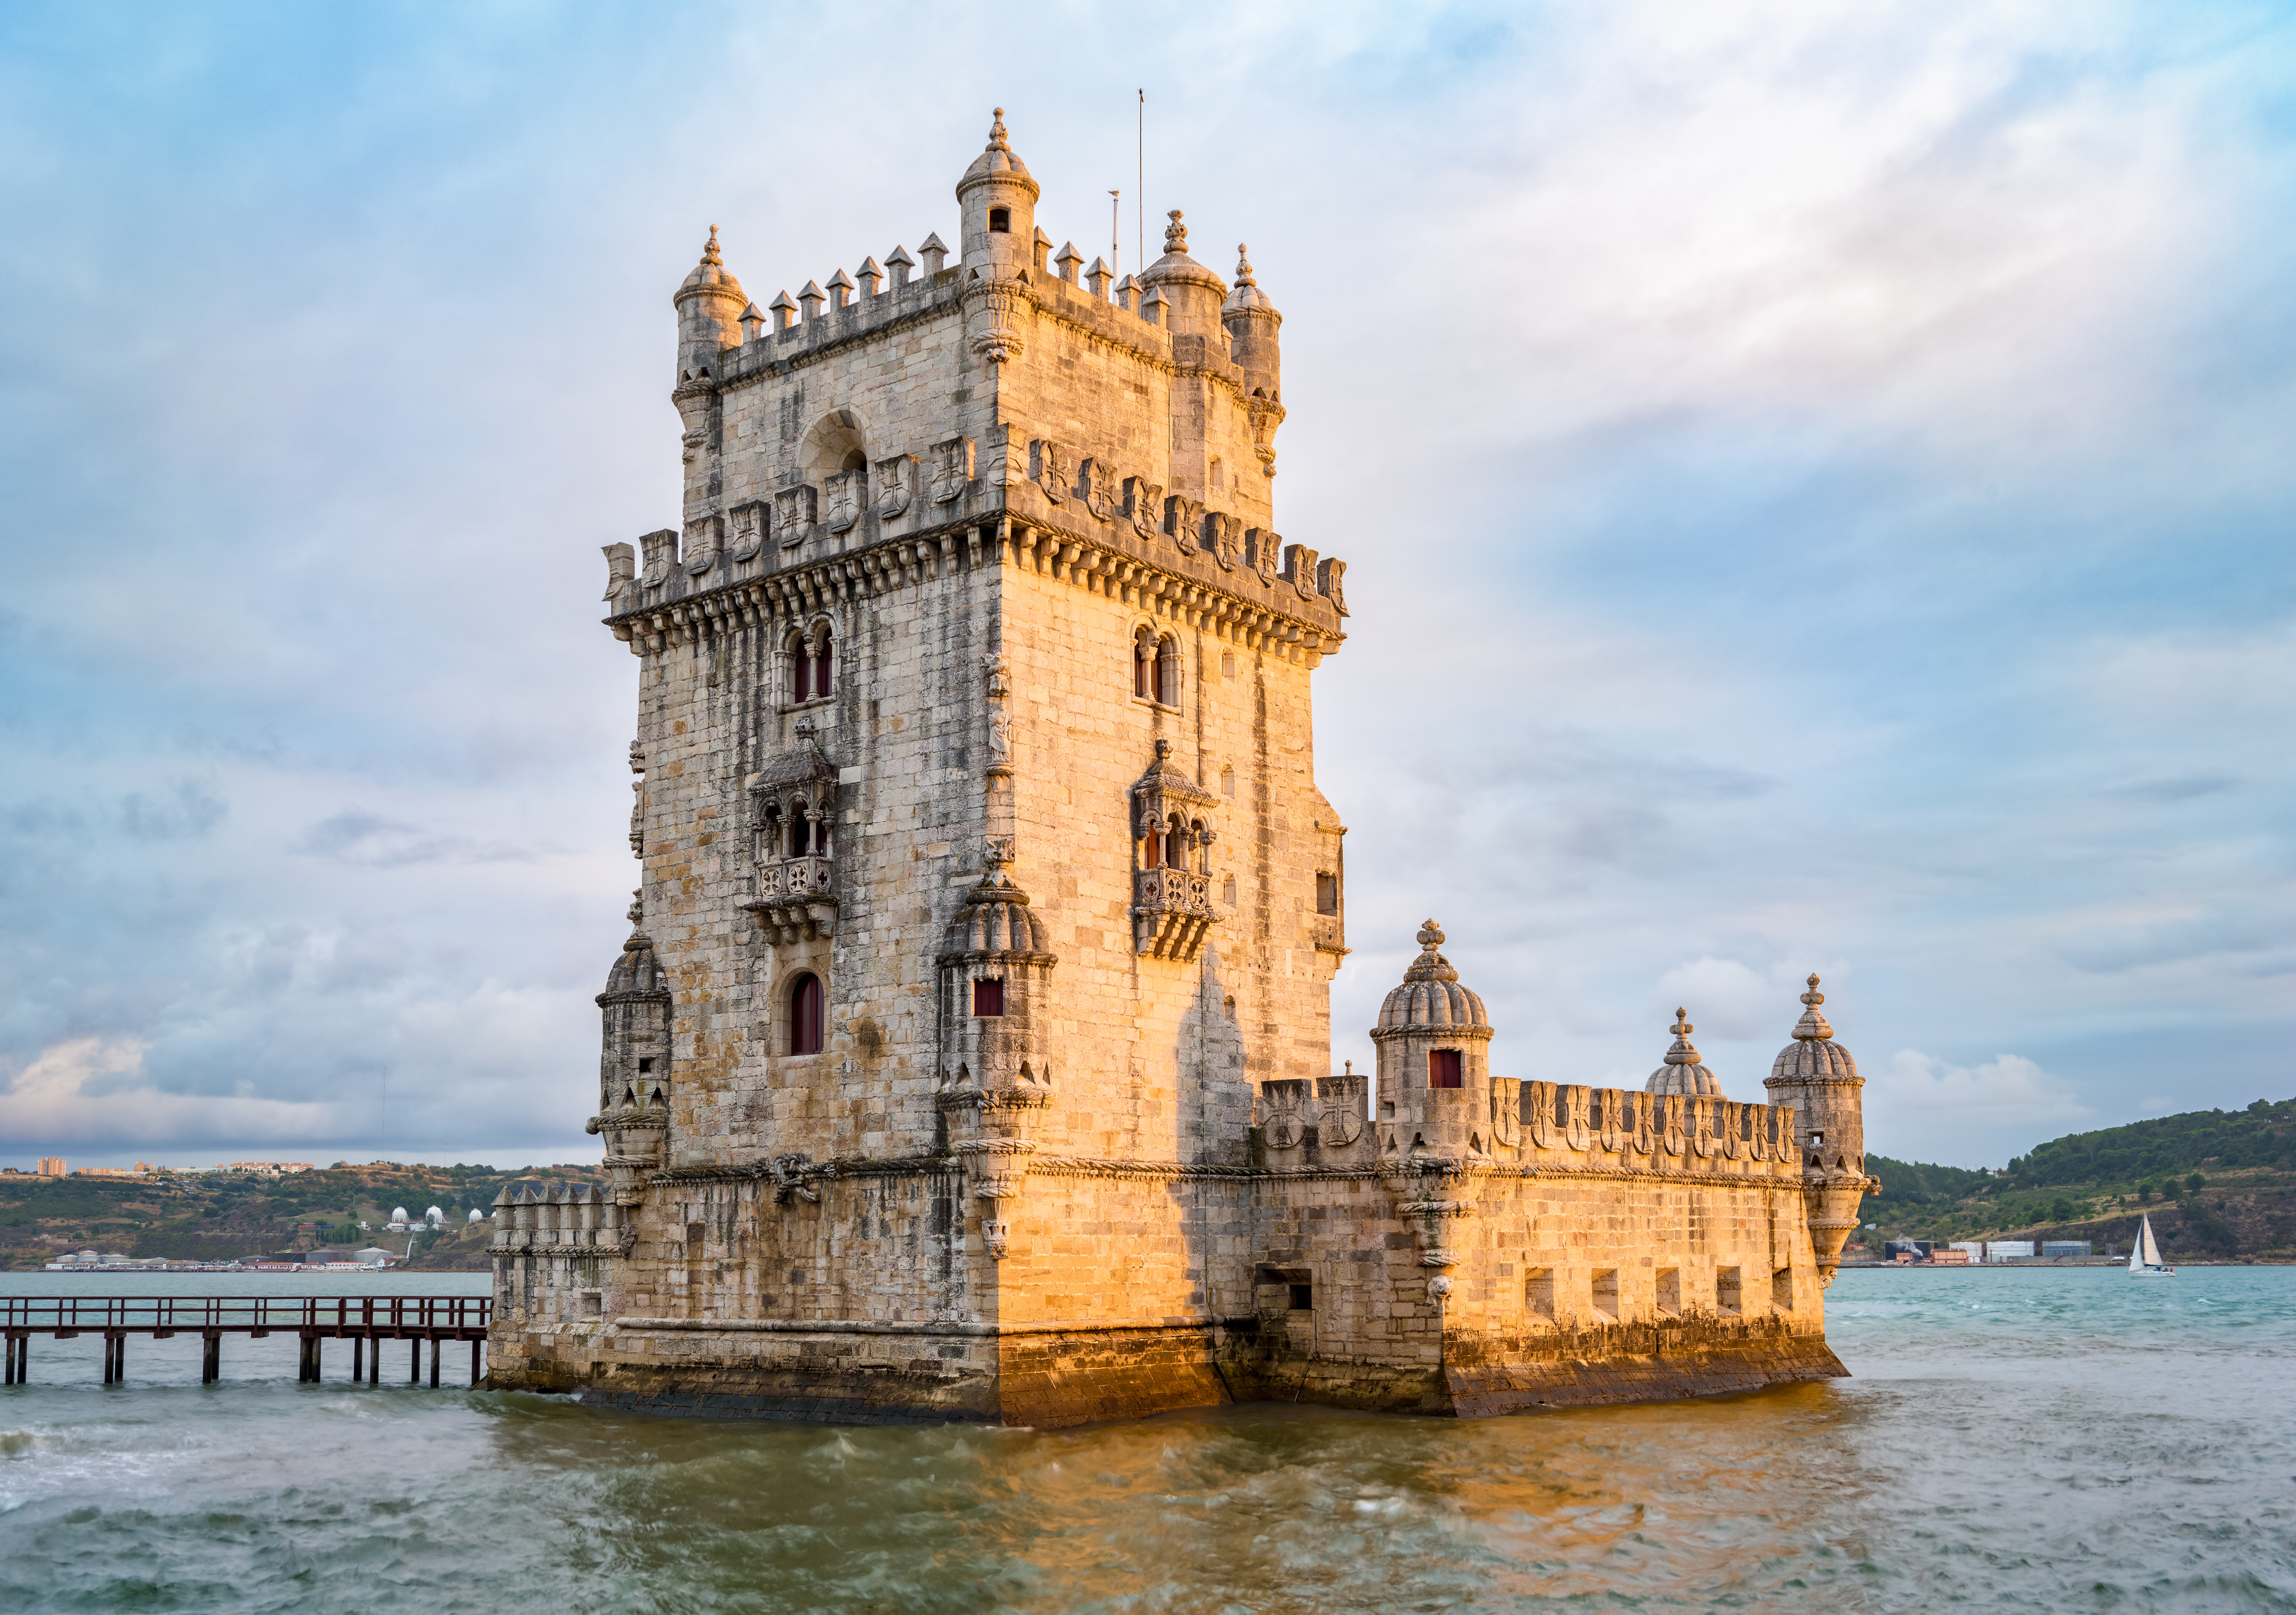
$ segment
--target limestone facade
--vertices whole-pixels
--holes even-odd
[[[1001,118],[958,186],[958,250],[935,235],[757,307],[710,242],[675,296],[685,493],[681,523],[608,548],[608,626],[637,661],[634,928],[606,983],[597,1114],[613,1195],[529,1184],[506,1193],[497,1226],[494,1379],[664,1408],[783,1416],[1065,1422],[1267,1394],[1450,1414],[1663,1396],[1835,1373],[1819,1297],[1834,1254],[1810,1230],[1855,1213],[1855,1066],[1774,1075],[1780,1099],[1824,1109],[1823,1161],[1806,1168],[1795,1108],[1730,1103],[1713,1084],[1656,1095],[1515,1080],[1491,1070],[1488,1017],[1424,928],[1422,955],[1381,1015],[1377,1078],[1329,1073],[1328,983],[1346,956],[1344,824],[1315,784],[1310,676],[1345,640],[1344,565],[1274,529],[1281,316],[1242,257],[1232,285],[1192,258],[1176,212],[1160,259],[1136,279],[1052,243]]]

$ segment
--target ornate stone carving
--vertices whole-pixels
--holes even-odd
[[[876,496],[874,511],[881,521],[889,521],[898,517],[907,510],[914,496],[918,462],[914,455],[904,454],[874,462]]]
[[[1302,599],[1311,598],[1316,592],[1316,578],[1317,552],[1308,546],[1295,544],[1285,546],[1285,578]]]
[[[1017,278],[982,277],[968,282],[963,292],[962,304],[968,342],[974,354],[987,364],[996,365],[1019,356],[1024,349],[1021,324],[1033,300],[1024,281]]]
[[[1163,517],[1163,487],[1138,477],[1127,477],[1123,482],[1123,514],[1143,538],[1153,539],[1160,534]]]
[[[1235,518],[1224,512],[1208,512],[1203,518],[1203,527],[1208,548],[1218,566],[1225,571],[1233,571],[1242,555],[1242,528]]]
[[[718,559],[723,525],[721,517],[712,513],[686,522],[683,550],[685,569],[690,576],[700,576],[711,569]]]
[[[797,484],[775,491],[773,495],[773,529],[779,537],[780,547],[786,552],[803,545],[816,519],[816,491],[811,485]]]
[[[666,582],[676,562],[678,535],[676,529],[662,529],[643,535],[639,542],[643,550],[644,568],[640,581],[648,588],[659,588]]]
[[[823,513],[824,524],[831,532],[843,533],[851,529],[863,513],[866,499],[866,471],[857,467],[854,471],[828,475],[824,481],[824,509]]]
[[[1350,614],[1344,600],[1343,582],[1347,563],[1335,558],[1326,558],[1320,562],[1317,577],[1318,591],[1330,601],[1336,612],[1343,617]]]
[[[1069,496],[1072,478],[1068,454],[1062,445],[1054,440],[1036,439],[1029,444],[1029,479],[1037,483],[1045,497],[1055,505],[1063,503]]]
[[[950,504],[963,499],[974,475],[974,443],[969,437],[960,436],[939,441],[931,447],[930,497],[934,504]]]
[[[1189,553],[1201,553],[1201,532],[1203,507],[1202,503],[1175,494],[1165,500],[1164,530],[1177,546]]]
[[[1263,1083],[1260,1086],[1265,1111],[1262,1126],[1266,1147],[1272,1151],[1290,1151],[1303,1144],[1307,1122],[1304,1111],[1309,1084],[1304,1079],[1280,1079]]]
[[[1280,576],[1283,540],[1279,535],[1268,529],[1255,528],[1246,533],[1248,564],[1264,584],[1272,587]]]
[[[733,529],[731,554],[734,562],[744,563],[754,561],[762,550],[769,531],[770,512],[768,505],[761,501],[750,501],[734,507],[729,513]]]
[[[1079,496],[1087,511],[1097,520],[1108,521],[1117,504],[1117,480],[1111,467],[1097,457],[1086,457],[1079,463],[1078,486]]]

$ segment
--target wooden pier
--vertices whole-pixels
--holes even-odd
[[[351,1341],[350,1381],[380,1385],[385,1341],[404,1340],[410,1343],[409,1383],[421,1383],[423,1344],[430,1345],[429,1385],[440,1385],[442,1350],[447,1342],[469,1342],[471,1386],[482,1383],[482,1353],[492,1307],[489,1297],[0,1297],[0,1331],[4,1331],[5,1384],[12,1386],[29,1383],[29,1342],[37,1334],[62,1340],[100,1332],[104,1341],[104,1384],[126,1383],[126,1344],[132,1334],[164,1340],[180,1334],[197,1334],[202,1341],[202,1383],[219,1381],[223,1337],[232,1333],[258,1339],[291,1331],[299,1337],[299,1381],[318,1383],[323,1377],[324,1343],[331,1339]]]

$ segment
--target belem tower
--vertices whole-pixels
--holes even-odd
[[[675,295],[685,496],[681,523],[609,548],[609,627],[637,660],[634,927],[606,980],[597,1114],[612,1192],[527,1182],[498,1210],[491,1381],[667,1411],[848,1421],[981,1421],[1046,1426],[1261,1398],[1453,1415],[1669,1398],[1843,1373],[1824,1337],[1824,1293],[1865,1190],[1858,1077],[1811,992],[1760,1105],[1725,1098],[1684,1021],[1647,1089],[1610,1090],[1498,1074],[1489,1020],[1431,922],[1378,1019],[1376,1072],[1330,1074],[1329,983],[1347,955],[1345,826],[1314,777],[1311,678],[1345,641],[1344,563],[1278,534],[1271,493],[1283,406],[1277,309],[1241,257],[1230,282],[1193,258],[1177,211],[1157,260],[1136,278],[1050,240],[1001,116],[955,187],[960,230],[756,305],[710,242]]]

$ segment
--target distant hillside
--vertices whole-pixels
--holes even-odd
[[[2207,1168],[2226,1171],[2258,1168],[2296,1169],[2296,1099],[2274,1103],[2259,1099],[2241,1111],[2204,1111],[2181,1113],[2058,1138],[2009,1163],[2008,1179],[2016,1187],[2123,1183]]]
[[[431,1203],[440,1206],[449,1225],[444,1238],[418,1238],[417,1267],[483,1266],[485,1234],[472,1239],[464,1225],[470,1209],[488,1210],[504,1184],[520,1176],[569,1178],[603,1186],[603,1169],[594,1165],[533,1168],[513,1174],[482,1167],[337,1167],[272,1180],[226,1174],[154,1176],[142,1179],[45,1178],[20,1174],[0,1175],[0,1269],[33,1267],[80,1249],[179,1259],[228,1260],[258,1253],[319,1248],[356,1249],[372,1242],[404,1251],[408,1235],[387,1235],[381,1227],[392,1209],[403,1206],[418,1218]]]
[[[1866,1163],[1884,1186],[1863,1203],[1870,1250],[1898,1235],[1936,1240],[2072,1239],[2126,1250],[2141,1214],[2149,1212],[2164,1249],[2174,1258],[2296,1258],[2296,1101],[2259,1101],[2242,1111],[2187,1112],[2055,1139],[2038,1146],[1998,1174],[1900,1160],[1868,1153]]]

